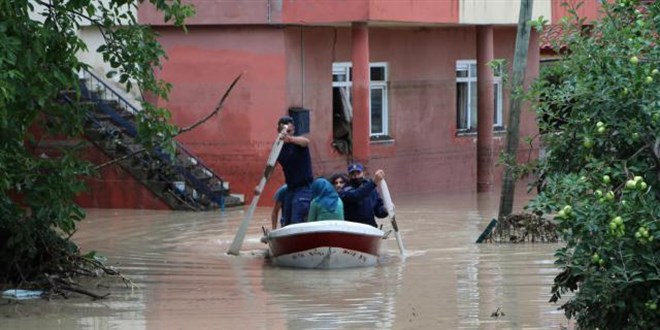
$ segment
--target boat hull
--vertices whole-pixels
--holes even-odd
[[[368,225],[346,221],[327,220],[315,222],[296,224],[272,231],[267,234],[267,240],[272,265],[299,268],[315,268],[328,269],[362,267],[377,265],[383,232],[378,229]]]

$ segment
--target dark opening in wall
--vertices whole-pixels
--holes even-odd
[[[295,127],[295,136],[304,135],[310,133],[310,111],[307,109],[299,107],[290,107],[289,110],[289,115],[293,118]]]

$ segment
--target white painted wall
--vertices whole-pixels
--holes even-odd
[[[459,23],[464,24],[505,24],[509,25],[518,23],[518,19],[520,7],[520,0],[460,0],[459,9]],[[542,15],[546,19],[550,21],[552,13],[551,0],[534,0],[533,4],[532,19],[535,19]]]
[[[139,109],[140,105],[138,100],[140,99],[139,91],[134,89],[131,93],[126,93],[126,87],[118,82],[118,77],[112,80],[105,78],[106,73],[110,71],[111,67],[107,64],[103,62],[102,56],[95,51],[103,42],[102,36],[98,29],[92,26],[88,20],[81,21],[81,27],[77,32],[78,36],[84,41],[88,49],[87,51],[79,51],[77,56],[81,61],[90,65],[93,72],[98,76],[104,79],[105,82],[112,87],[123,97]],[[43,22],[45,18],[43,13],[48,10],[46,6],[33,2],[34,10],[30,12],[30,18],[37,21]],[[133,15],[137,15],[137,11],[135,6],[123,6],[119,12],[120,14],[132,11]],[[96,0],[96,3],[109,3],[110,0]]]
[[[90,26],[82,27],[78,32],[79,37],[84,41],[87,46],[87,51],[79,51],[77,55],[79,60],[91,66],[91,70],[94,74],[103,79],[104,82],[110,86],[127,101],[129,102],[138,109],[141,109],[140,100],[141,100],[141,96],[134,83],[131,92],[126,92],[126,86],[119,83],[119,76],[117,75],[111,79],[105,77],[108,72],[112,70],[109,64],[104,62],[100,54],[96,52],[97,48],[104,43],[102,35],[97,28]]]

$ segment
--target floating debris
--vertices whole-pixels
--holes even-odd
[[[2,292],[2,297],[8,299],[20,300],[35,299],[41,298],[44,292],[43,291],[33,290],[14,289],[10,289]]]
[[[488,239],[488,241],[500,243],[520,243],[524,242],[539,243],[549,243],[558,242],[559,238],[557,231],[557,225],[553,222],[535,214],[525,213],[512,214],[499,220],[495,229]]]

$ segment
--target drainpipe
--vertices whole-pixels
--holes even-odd
[[[301,55],[300,53],[301,61],[301,105],[304,109],[305,84],[305,67],[304,46],[304,26],[300,25],[300,39]]]
[[[477,105],[478,109],[477,126],[477,192],[489,192],[493,190],[493,174],[494,170],[492,152],[493,147],[494,101],[494,89],[493,85],[494,79],[492,70],[488,67],[488,63],[492,61],[494,57],[493,52],[493,25],[483,25],[477,27]]]

